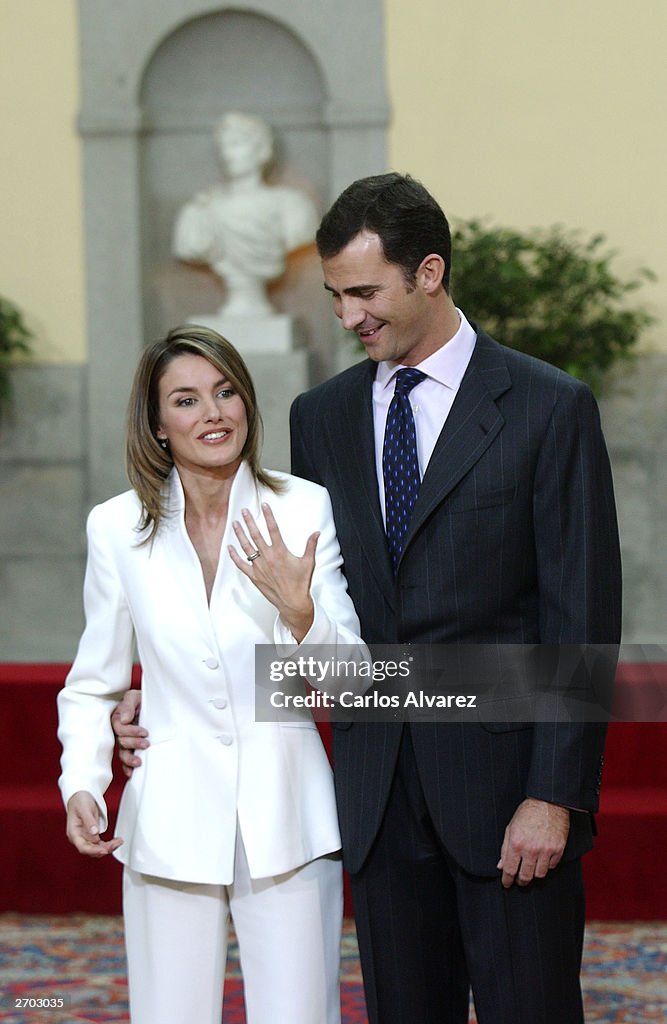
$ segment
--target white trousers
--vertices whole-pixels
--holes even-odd
[[[221,1024],[229,915],[237,933],[244,984],[247,1024],[340,1024],[339,968],[342,915],[342,867],[339,853],[320,858],[293,871],[269,879],[251,880],[240,831],[237,835],[234,882],[229,886],[180,883],[141,874],[125,867],[123,883],[124,910],[131,1024]]]

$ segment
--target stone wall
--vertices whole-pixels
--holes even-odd
[[[642,355],[635,363],[618,366],[610,376],[604,398],[601,403],[602,419],[613,468],[622,546],[624,581],[624,639],[626,643],[666,645],[667,641],[667,545],[664,540],[667,521],[667,353]]]
[[[0,661],[30,661],[67,660],[73,657],[82,623],[81,593],[85,555],[86,486],[84,420],[84,367],[33,366],[16,368],[13,373],[14,404],[11,420],[0,428]]]

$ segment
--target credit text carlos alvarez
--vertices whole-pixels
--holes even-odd
[[[271,705],[277,709],[296,708],[324,709],[343,708],[374,708],[378,709],[423,708],[447,709],[452,708],[477,708],[477,695],[447,694],[432,694],[421,690],[409,691],[403,696],[396,694],[381,694],[376,689],[362,695],[345,690],[337,697],[314,690],[307,694],[292,694],[274,690],[270,697]]]
[[[306,679],[313,689],[308,693],[286,692],[286,690],[273,690],[269,698],[271,706],[276,709],[295,708],[325,709],[342,708],[390,709],[411,708],[476,708],[476,695],[432,693],[419,689],[402,689],[400,693],[382,693],[372,688],[365,693],[339,689],[341,681],[366,679],[368,685],[389,680],[407,679],[411,673],[410,659],[398,661],[387,660],[359,662],[301,656],[297,658],[272,661],[269,668],[270,682],[281,683],[289,680]],[[336,696],[319,688],[331,688],[335,684]]]

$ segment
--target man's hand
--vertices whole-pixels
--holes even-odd
[[[92,795],[85,791],[79,791],[70,798],[67,807],[67,837],[80,853],[96,858],[100,858],[109,854],[123,844],[123,840],[117,837],[107,841],[101,840],[98,823],[100,811]]]
[[[498,868],[502,871],[502,885],[508,889],[515,881],[522,886],[527,885],[535,878],[544,878],[561,860],[570,829],[570,811],[566,808],[541,800],[527,798],[520,804],[505,831]]]
[[[139,749],[147,749],[149,745],[147,730],[136,724],[141,706],[141,690],[131,689],[126,692],[121,701],[116,707],[111,717],[112,727],[117,737],[120,760],[122,764],[124,774],[129,778],[132,774],[134,769],[142,764],[141,760],[134,752]]]

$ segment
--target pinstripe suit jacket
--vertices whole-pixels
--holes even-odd
[[[361,622],[361,634],[368,643],[474,643],[617,644],[620,636],[620,559],[611,474],[595,401],[587,386],[551,366],[500,345],[480,330],[468,369],[424,475],[396,578],[392,576],[378,496],[373,439],[372,388],[376,365],[366,360],[296,399],[291,414],[293,472],[328,487],[349,588]],[[496,724],[421,723],[410,727],[426,798],[442,841],[460,865],[475,874],[494,875],[504,830],[520,801],[530,796],[592,812],[574,815],[565,857],[578,857],[592,845],[593,812],[597,809],[605,727],[598,724]],[[381,821],[395,767],[402,726],[392,723],[357,723],[334,727],[335,781],[346,865],[352,873],[362,867]]]

